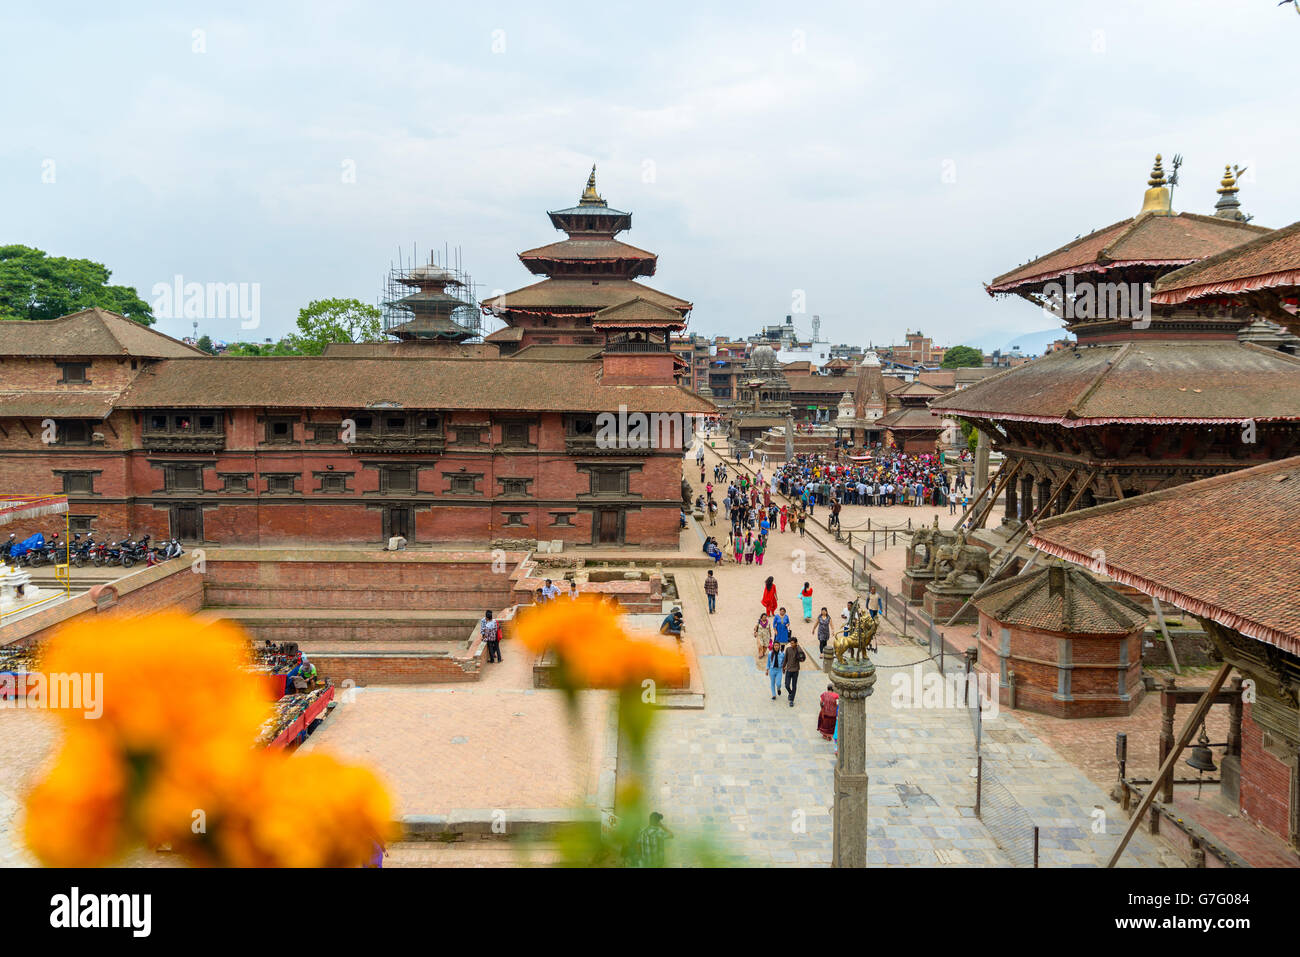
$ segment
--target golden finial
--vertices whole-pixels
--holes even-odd
[[[1148,187],[1158,187],[1165,186],[1166,182],[1162,166],[1162,156],[1158,153],[1155,157],[1154,165],[1148,183]]]
[[[582,194],[580,201],[580,205],[605,205],[605,200],[596,192],[596,181],[595,179],[596,167],[594,163],[585,188]]]
[[[1231,166],[1225,164],[1225,168],[1223,178],[1221,181],[1221,188],[1216,191],[1221,194],[1233,193],[1237,192],[1236,179],[1236,175]]]

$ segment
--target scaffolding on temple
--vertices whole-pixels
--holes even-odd
[[[386,278],[382,302],[384,331],[388,334],[403,340],[436,340],[462,342],[482,336],[482,314],[476,302],[474,283],[463,267],[460,248],[445,249],[439,262],[438,253],[432,252],[427,263],[416,265],[417,253],[413,246],[411,260],[403,261],[400,251],[398,262],[391,266]]]

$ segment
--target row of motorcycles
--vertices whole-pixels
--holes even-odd
[[[127,569],[140,562],[150,566],[178,557],[184,553],[181,543],[175,538],[152,544],[148,533],[137,540],[116,541],[105,543],[95,541],[92,532],[84,536],[77,532],[70,543],[62,540],[57,532],[48,541],[40,532],[19,542],[13,533],[0,547],[0,563],[33,567],[49,564],[70,564],[79,568],[89,564],[97,567],[119,565]]]

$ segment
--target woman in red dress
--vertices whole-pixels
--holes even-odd
[[[782,505],[779,514],[779,518],[780,532],[785,533],[788,520],[788,513],[786,505]]]
[[[838,708],[838,696],[833,689],[833,685],[828,685],[826,690],[820,697],[820,707],[817,722],[817,729],[826,740],[831,740],[835,732]]]
[[[761,602],[769,617],[775,615],[778,605],[778,599],[773,577],[769,576],[766,580],[762,597]]]

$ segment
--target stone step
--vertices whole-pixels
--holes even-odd
[[[524,844],[501,840],[459,841],[399,842],[390,846],[384,861],[384,868],[461,867],[553,867],[561,861],[561,854],[553,844],[541,842]]]

